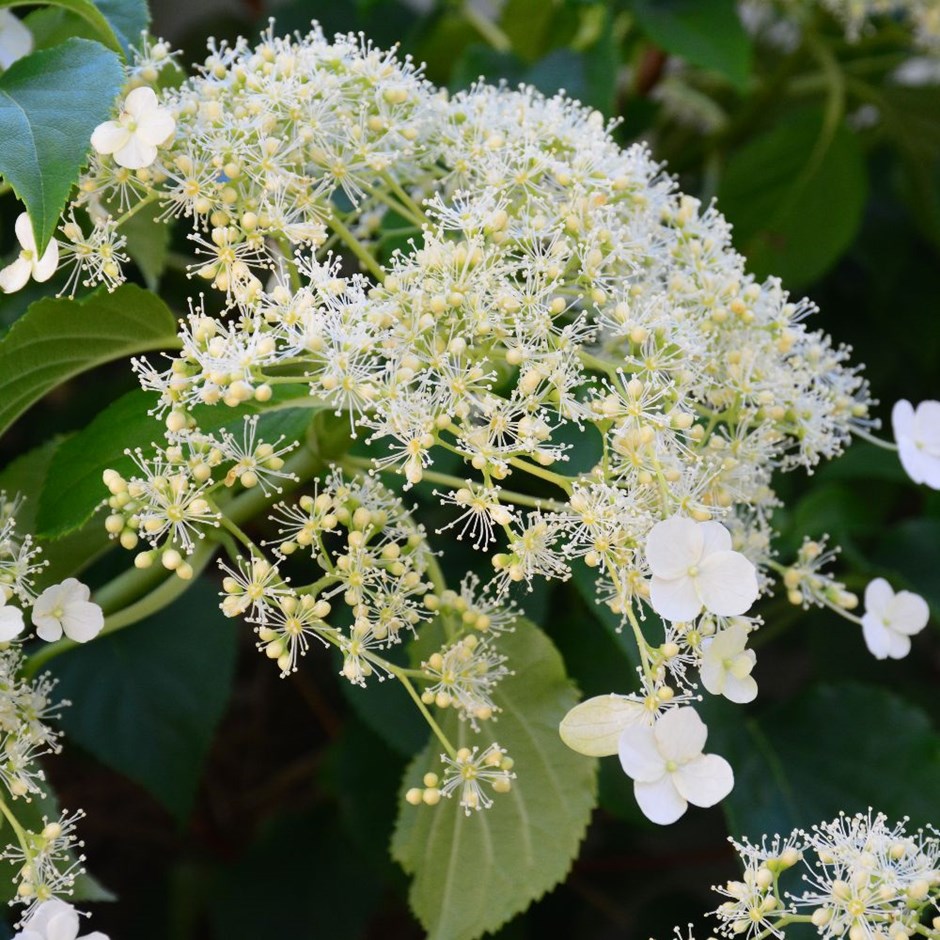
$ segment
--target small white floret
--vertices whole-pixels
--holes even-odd
[[[901,463],[905,471],[914,482],[925,484],[934,489],[940,489],[940,402],[932,400],[921,402],[915,409],[907,399],[896,402],[892,410],[892,425]]]
[[[102,629],[105,620],[100,606],[90,601],[90,589],[75,578],[69,578],[58,584],[47,588],[35,601],[32,612],[32,620],[39,637],[50,642],[58,641],[63,634],[75,642],[84,643],[94,638]]]
[[[129,169],[142,169],[153,163],[156,158],[159,146],[166,143],[175,132],[176,123],[170,111],[160,105],[155,92],[150,87],[142,86],[131,91],[127,96],[117,120],[104,122],[96,127],[91,138],[91,143],[95,150],[102,154],[112,154],[116,164]]]
[[[58,242],[53,238],[49,243],[43,255],[39,257],[31,223],[26,212],[19,215],[15,223],[15,231],[21,250],[16,260],[0,270],[0,289],[7,293],[15,292],[24,287],[31,277],[38,282],[44,282],[53,276],[58,265]]]
[[[649,534],[646,545],[646,558],[652,574],[650,586],[650,601],[655,611],[664,618],[674,622],[691,620],[704,609],[713,614],[724,616],[737,616],[746,612],[758,597],[759,591],[756,569],[752,562],[740,553],[732,550],[731,534],[722,524],[711,521],[699,523],[686,517],[674,516],[655,524]]]
[[[682,816],[690,803],[702,807],[713,806],[730,793],[734,784],[733,770],[721,756],[701,753],[707,739],[707,727],[692,707],[680,707],[667,712],[658,719],[653,727],[637,723],[623,729],[619,743],[619,756],[624,772],[634,780],[634,792],[641,810],[651,821],[664,825],[672,823]]]
[[[54,897],[39,904],[23,925],[23,930],[15,935],[13,940],[108,940],[108,936],[99,931],[79,936],[81,927],[80,918],[73,905]]]
[[[751,674],[756,661],[756,655],[753,650],[746,649],[748,630],[738,621],[717,635],[703,642],[700,675],[702,683],[706,690],[715,695],[723,695],[736,704],[750,702],[757,697],[757,684]]]
[[[895,593],[887,581],[882,578],[876,578],[867,585],[864,597],[866,611],[861,619],[864,639],[871,653],[878,659],[900,659],[907,655],[911,648],[910,636],[920,632],[927,624],[929,617],[929,607],[921,596],[905,590]]]

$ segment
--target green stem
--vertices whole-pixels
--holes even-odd
[[[398,679],[406,689],[430,727],[432,731],[441,743],[448,755],[452,760],[456,759],[456,750],[442,730],[420,697],[404,670],[378,657],[370,656],[371,659]]]
[[[512,43],[508,36],[497,25],[477,11],[470,2],[465,2],[461,10],[463,17],[493,49],[504,54],[512,51]]]
[[[329,221],[329,225],[342,241],[358,259],[363,267],[367,270],[381,283],[385,278],[385,272],[365,247],[342,222],[334,212]]]
[[[135,205],[120,216],[114,220],[114,225],[118,228],[140,211],[143,208],[154,202],[158,197],[159,193],[154,191],[142,199]]]
[[[32,867],[33,857],[25,831],[1,795],[0,798],[0,811],[10,824],[17,838],[18,843],[22,849],[27,863]]]
[[[859,438],[883,449],[891,451],[898,451],[898,444],[886,441],[876,437],[863,429],[853,425],[850,429],[851,433]]]

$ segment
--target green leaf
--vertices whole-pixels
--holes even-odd
[[[127,252],[139,269],[149,290],[156,290],[168,259],[171,234],[170,226],[156,220],[162,211],[158,205],[150,205],[130,217],[120,228],[127,240],[126,245]]]
[[[90,25],[94,33],[95,38],[116,52],[124,54],[124,49],[120,40],[108,19],[92,0],[39,0],[43,6],[59,7],[81,18]],[[22,6],[35,6],[34,0],[0,0],[0,8],[6,8]]]
[[[738,88],[744,88],[750,70],[752,50],[751,43],[738,14],[736,0],[633,0],[632,8],[640,28],[665,51],[685,59],[693,65],[722,74]]]
[[[96,42],[74,37],[51,49],[37,51],[15,62],[0,77],[0,173],[25,205],[30,217],[38,249],[41,254],[54,233],[70,192],[88,155],[91,135],[97,125],[107,119],[123,81],[123,72],[117,55]]]
[[[56,538],[76,529],[88,520],[108,494],[101,480],[104,470],[112,468],[123,475],[132,475],[137,467],[124,450],[140,448],[147,452],[153,442],[163,439],[164,425],[147,412],[157,402],[154,394],[134,389],[115,401],[101,412],[82,430],[65,441],[54,456],[40,497],[37,518],[37,534],[47,538]],[[292,408],[282,411],[273,410],[276,401],[264,406],[252,403],[238,408],[200,406],[192,412],[202,430],[208,433],[215,432],[224,427],[234,431],[242,426],[243,415],[270,410],[259,423],[259,437],[272,443],[281,434],[292,440],[301,439],[313,415],[309,408]]]
[[[853,240],[861,222],[867,194],[867,174],[858,137],[841,122],[827,132],[819,109],[805,109],[786,117],[771,130],[749,141],[729,159],[718,193],[718,206],[734,226],[735,245],[747,258],[749,269],[761,278],[771,275],[779,275],[787,286],[803,286],[818,278],[840,257]]]
[[[43,551],[43,559],[48,563],[36,577],[36,587],[40,589],[78,574],[112,544],[100,519],[90,519],[87,523],[64,538],[51,541],[38,537],[36,541]],[[25,499],[16,515],[18,531],[24,534],[35,534],[39,500],[50,465],[63,439],[57,438],[19,457],[6,466],[0,474],[0,490],[5,490],[9,497],[20,493]]]
[[[546,45],[550,32],[550,27],[557,10],[557,4],[548,0],[507,0],[500,11],[499,26],[509,39],[514,53],[528,61],[534,61],[546,52]]]
[[[851,814],[873,806],[895,819],[908,814],[915,826],[932,821],[936,813],[936,795],[940,790],[940,739],[924,712],[881,688],[849,682],[819,686],[755,719],[740,720],[740,715],[720,723],[710,722],[709,748],[729,759],[735,771],[735,788],[724,804],[734,835],[743,833],[755,838],[767,832],[784,832],[836,816],[841,810]]]
[[[530,621],[520,620],[515,632],[502,638],[499,645],[516,671],[499,685],[494,698],[502,708],[497,725],[486,729],[514,757],[517,776],[510,794],[496,794],[492,808],[466,816],[455,798],[435,807],[402,805],[391,853],[414,878],[410,894],[410,904],[432,940],[471,940],[500,926],[563,879],[577,853],[595,802],[596,762],[569,751],[558,737],[558,722],[577,699],[576,691],[566,677],[562,660],[546,636]],[[406,771],[405,788],[418,784],[423,774],[437,766],[440,743],[434,738]],[[444,728],[458,746],[473,744],[466,725],[449,714]]]
[[[932,607],[936,617],[940,615],[940,585],[937,574],[940,569],[940,520],[932,518],[915,518],[903,522],[888,530],[874,552],[874,559],[888,570],[896,571],[902,575],[910,588],[922,594]]]
[[[145,351],[178,346],[175,317],[159,298],[135,285],[126,284],[110,294],[101,289],[78,301],[45,298],[33,304],[15,323],[0,343],[0,434],[4,433],[14,420],[45,394],[68,379],[103,363]]]
[[[149,8],[146,0],[94,0],[94,4],[104,15],[123,46],[125,53],[129,55],[130,47],[139,46],[142,33],[148,30],[151,20]]]
[[[234,671],[237,643],[237,626],[220,614],[216,586],[207,579],[198,579],[177,602],[140,623],[64,653],[51,662],[48,668],[60,681],[59,692],[75,704],[64,711],[61,723],[69,743],[79,745],[104,763],[142,785],[181,821],[190,811],[211,739],[228,701]]]

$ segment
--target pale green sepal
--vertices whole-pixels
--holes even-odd
[[[591,698],[579,704],[569,711],[559,725],[559,734],[568,747],[584,755],[595,757],[612,756],[618,753],[619,736],[626,726],[643,722],[646,718],[647,711],[643,704],[633,699],[612,693]]]

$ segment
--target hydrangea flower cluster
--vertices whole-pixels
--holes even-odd
[[[722,937],[784,938],[790,925],[811,924],[820,937],[854,940],[903,940],[916,936],[934,937],[940,929],[940,840],[933,827],[908,832],[906,820],[890,825],[885,814],[869,812],[852,816],[842,814],[833,821],[813,826],[809,832],[795,830],[785,837],[764,838],[758,846],[746,840],[731,841],[743,864],[742,877],[713,889],[726,899],[712,914],[718,921],[717,931]],[[802,888],[796,875],[802,875]]]
[[[143,537],[152,547],[136,557],[191,578],[201,537],[219,525],[248,552],[226,567],[223,610],[253,623],[261,650],[289,674],[313,637],[342,651],[344,675],[357,685],[388,674],[403,682],[436,731],[429,707],[453,708],[474,727],[497,714],[494,690],[510,668],[499,648],[499,627],[511,621],[506,594],[514,584],[568,579],[577,565],[594,571],[598,595],[635,637],[641,663],[639,692],[579,711],[562,729],[569,744],[588,753],[617,753],[639,788],[653,783],[650,767],[624,758],[625,736],[658,741],[664,767],[658,816],[674,818],[690,802],[708,805],[731,788],[725,762],[701,761],[700,731],[668,740],[672,726],[701,724],[691,706],[700,687],[742,703],[757,695],[748,635],[761,624],[748,610],[779,574],[791,595],[847,613],[856,599],[825,580],[807,549],[790,569],[776,563],[772,547],[773,473],[816,465],[874,426],[868,387],[844,348],[806,325],[813,304],[791,300],[777,279],[756,282],[731,244],[729,226],[715,207],[681,194],[642,144],[622,149],[601,116],[564,97],[480,84],[451,98],[426,82],[413,64],[351,36],[276,37],[271,28],[257,44],[213,45],[200,72],[177,88],[159,90],[160,71],[173,57],[163,42],[147,44],[132,67],[117,118],[95,131],[93,158],[63,232],[81,278],[121,281],[121,223],[148,204],[190,224],[194,258],[190,273],[215,289],[180,325],[181,350],[166,362],[134,364],[166,427],[166,447],[133,455],[140,474],[107,473],[110,533],[132,550]],[[340,414],[367,453],[302,471],[321,480],[315,493],[274,511],[273,559],[241,531],[223,505],[229,487],[275,491],[292,479],[288,447],[259,441],[252,416],[241,434],[202,431],[191,413],[196,405],[262,410],[282,394]],[[422,527],[379,475],[404,488],[431,483],[453,517],[442,527],[489,556],[491,577],[456,594],[444,584]],[[382,658],[382,649],[431,618],[448,624],[440,650],[409,672]],[[309,548],[314,574],[296,588],[281,573],[287,558],[295,571]],[[455,747],[442,738],[448,762],[460,764]],[[338,628],[340,597],[352,626]],[[99,236],[81,235],[86,215]]]

